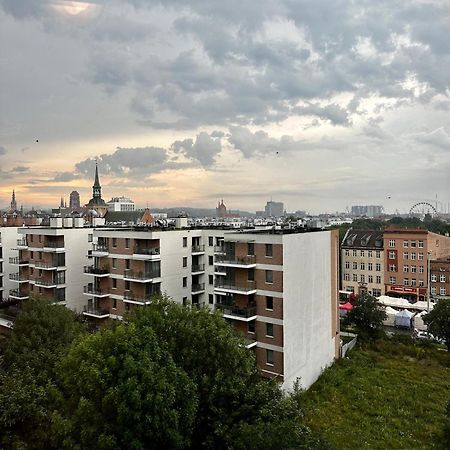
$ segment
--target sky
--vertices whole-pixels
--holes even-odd
[[[161,207],[184,206],[213,208],[222,197],[229,209],[262,210],[267,200],[282,201],[288,211],[331,212],[362,204],[384,205],[386,212],[406,212],[418,201],[431,201],[447,211],[450,199],[450,1],[334,0],[108,0],[76,1],[54,0],[0,0],[0,208],[8,205],[14,187],[19,204],[38,207],[58,206],[62,195],[67,201],[70,191],[79,190],[83,204],[90,199],[96,159],[105,200],[125,194],[140,206]]]

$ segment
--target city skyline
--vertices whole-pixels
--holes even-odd
[[[231,209],[257,211],[272,197],[292,211],[333,212],[354,205],[383,205],[387,213],[406,212],[417,201],[448,202],[450,161],[449,88],[450,51],[445,30],[450,8],[446,2],[410,2],[405,6],[384,2],[365,2],[345,8],[334,2],[294,2],[288,1],[232,2],[224,9],[221,3],[191,1],[179,8],[179,2],[101,1],[79,2],[2,0],[0,11],[1,100],[0,115],[0,205],[8,206],[13,188],[24,206],[50,207],[76,189],[85,204],[90,198],[95,162],[97,158],[105,199],[124,194],[139,204],[156,208],[181,206],[212,207],[223,197]]]

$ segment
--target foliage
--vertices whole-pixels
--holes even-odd
[[[353,309],[348,312],[345,317],[344,322],[347,325],[354,325],[358,333],[360,338],[371,340],[378,337],[382,334],[382,326],[383,322],[387,317],[383,306],[379,304],[376,298],[367,294],[362,294],[357,296],[353,304]]]
[[[93,335],[88,336],[73,346],[63,359],[59,368],[64,398],[64,406],[57,421],[58,431],[64,438],[59,448],[76,449],[113,449],[130,448],[135,449],[184,448],[189,441],[197,405],[197,400],[194,385],[184,371],[176,366],[171,356],[159,343],[153,331],[147,327],[138,327],[133,324],[121,324],[111,329],[105,329]],[[60,424],[64,424],[65,433],[61,433]]]
[[[442,437],[443,445],[444,448],[449,448],[450,446],[450,400],[447,404],[445,412],[445,417],[444,421]]]
[[[450,299],[440,299],[437,303],[432,310],[423,317],[424,322],[428,327],[428,331],[435,336],[441,339],[447,344],[447,349],[450,353]]]
[[[396,343],[387,338],[354,350],[346,358],[338,361],[322,375],[319,379],[303,396],[304,423],[314,431],[323,434],[329,443],[336,448],[356,449],[365,448],[437,448],[444,420],[443,412],[450,394],[448,359],[444,360],[448,364],[443,365],[437,355],[448,357],[447,352],[438,351],[438,345],[431,348]],[[421,349],[420,358],[415,357],[417,348]]]

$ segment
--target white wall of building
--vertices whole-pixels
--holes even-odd
[[[335,338],[332,331],[331,246],[331,233],[327,231],[287,235],[283,236],[283,305],[284,327],[284,379],[283,388],[290,390],[295,382],[299,377],[301,386],[307,390],[317,379],[325,368],[333,363],[335,355]]]
[[[10,274],[19,272],[18,266],[9,264],[9,257],[18,257],[18,251],[13,249],[17,248],[17,241],[21,236],[19,235],[17,227],[0,227],[0,234],[2,243],[3,275],[3,295],[0,294],[3,298],[8,298],[10,289],[18,289],[19,284],[9,279]]]

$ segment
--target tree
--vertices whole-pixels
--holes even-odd
[[[190,441],[193,422],[197,408],[197,396],[193,382],[182,369],[176,366],[171,356],[164,347],[164,342],[159,342],[151,327],[138,327],[134,324],[120,324],[110,329],[104,329],[96,334],[87,336],[73,346],[60,364],[59,371],[61,379],[62,407],[54,418],[56,426],[52,434],[57,435],[58,448],[77,449],[120,449],[125,448],[138,449],[185,448]]]
[[[442,299],[437,302],[432,310],[423,317],[424,324],[427,324],[429,332],[438,338],[443,340],[447,347],[447,349],[450,353],[450,299]]]
[[[359,334],[362,339],[373,339],[379,336],[382,331],[382,326],[383,322],[387,317],[384,306],[380,305],[376,298],[367,294],[359,294],[356,298],[353,304],[353,309],[349,311],[345,317],[344,322],[348,325],[354,325]]]

